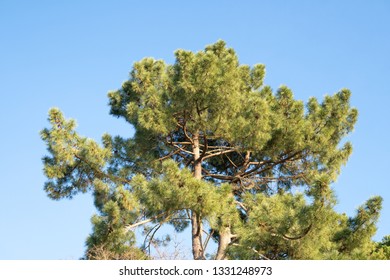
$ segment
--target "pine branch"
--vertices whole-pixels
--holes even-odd
[[[247,247],[247,249],[249,249],[259,255],[262,259],[269,260],[271,260],[265,256],[258,251],[252,247]],[[230,244],[233,246],[236,246],[243,247],[242,245],[235,243]]]
[[[183,148],[177,145],[172,145],[177,148],[181,151],[187,154],[195,155],[194,154],[194,153],[190,151],[186,150]]]
[[[207,247],[210,239],[212,238],[212,236],[214,233],[215,232],[214,229],[210,232],[212,233],[207,233],[207,232],[203,230],[203,231],[207,236],[207,237],[203,245],[204,250],[206,250]]]
[[[162,213],[158,215],[156,215],[150,218],[139,222],[131,225],[126,226],[125,228],[127,231],[131,230],[131,229],[139,226],[153,221],[163,216],[164,216],[165,212],[163,213]]]
[[[236,152],[236,149],[229,149],[231,150],[227,150],[214,153],[211,153],[203,157],[202,160],[204,160],[208,158],[215,157],[213,156],[221,155],[233,152]]]

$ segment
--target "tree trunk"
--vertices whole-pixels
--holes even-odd
[[[204,260],[205,258],[204,254],[204,250],[202,242],[202,219],[199,214],[192,211],[191,217],[192,231],[192,246],[193,256],[195,260]],[[199,138],[199,132],[193,134],[193,142],[194,164],[194,178],[201,180],[202,178],[202,170],[200,157]]]
[[[192,246],[193,256],[194,260],[205,260],[204,251],[204,249],[202,243],[202,228],[201,219],[197,213],[193,212],[192,213],[191,219],[192,229]]]
[[[219,230],[219,242],[218,247],[217,254],[215,258],[217,260],[223,260],[227,259],[226,256],[226,252],[228,247],[232,240],[233,235],[231,231],[231,227],[230,222],[221,220],[222,224],[222,225],[220,229]],[[233,193],[230,193],[229,196],[234,199],[234,197]]]
[[[217,254],[215,258],[217,260],[225,260],[226,258],[226,252],[227,248],[231,241],[232,234],[229,226],[225,226],[227,227],[222,227],[220,232],[219,233],[219,241]]]

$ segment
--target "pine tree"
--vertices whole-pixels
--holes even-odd
[[[241,65],[234,50],[227,47],[222,40],[196,53],[183,50],[175,51],[175,63],[170,65],[161,60],[146,58],[134,64],[129,80],[119,90],[108,93],[111,115],[125,119],[135,130],[135,137],[127,138],[117,136],[103,135],[102,144],[76,134],[74,120],[66,120],[59,109],[51,109],[49,113],[50,129],[44,129],[41,134],[51,156],[44,157],[44,171],[48,179],[44,189],[52,199],[70,198],[80,192],[93,191],[95,199],[95,205],[100,214],[92,218],[93,232],[88,238],[86,258],[100,258],[95,254],[97,248],[110,253],[113,258],[148,258],[146,251],[136,248],[133,228],[144,225],[150,241],[162,224],[171,224],[178,233],[190,226],[193,258],[205,259],[205,248],[211,238],[219,244],[214,259],[319,259],[366,258],[383,257],[387,241],[379,244],[372,241],[381,205],[381,197],[372,198],[360,209],[356,217],[349,218],[334,211],[335,198],[330,186],[336,179],[352,151],[351,143],[342,140],[353,130],[358,114],[356,109],[350,106],[350,90],[343,89],[331,96],[326,96],[322,102],[313,97],[306,104],[294,99],[292,91],[284,85],[275,92],[263,83],[265,68],[261,63],[253,66]]]

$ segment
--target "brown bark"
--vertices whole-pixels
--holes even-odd
[[[231,231],[231,226],[229,222],[225,221],[222,220],[222,225],[220,229],[219,230],[219,241],[217,253],[215,259],[218,260],[223,260],[227,259],[226,256],[226,252],[229,245],[232,241],[232,239],[234,236]],[[233,198],[233,194],[231,192],[230,197]]]
[[[192,248],[193,256],[194,260],[205,260],[203,244],[202,243],[202,223],[201,219],[197,213],[193,212],[192,213],[191,217],[192,233]]]
[[[193,256],[195,260],[204,260],[205,258],[204,254],[204,250],[202,242],[202,220],[198,213],[192,212],[191,216],[192,236],[192,246]],[[194,178],[201,180],[202,178],[202,171],[200,154],[199,141],[199,132],[193,134],[193,143],[192,147],[194,155]]]
[[[232,236],[231,231],[229,226],[225,226],[227,227],[223,227],[219,233],[219,242],[218,247],[217,254],[215,258],[217,260],[225,260],[226,258],[226,251],[228,246],[231,242],[231,238]]]

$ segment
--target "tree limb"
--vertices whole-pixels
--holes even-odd
[[[144,224],[148,223],[157,219],[163,216],[164,216],[165,212],[163,213],[162,213],[158,215],[156,215],[148,219],[141,221],[137,223],[126,226],[125,228],[127,231],[131,230],[131,229]]]

